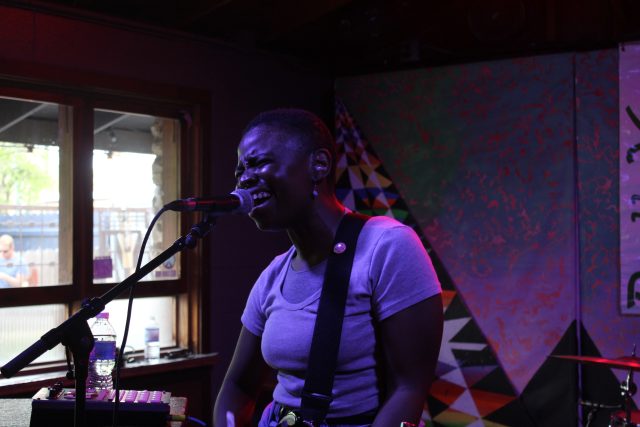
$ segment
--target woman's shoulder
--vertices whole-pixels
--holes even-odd
[[[415,234],[412,228],[393,218],[386,216],[371,216],[365,225],[364,229],[370,234],[380,235],[388,233],[395,234],[401,234],[406,233]]]
[[[371,226],[386,228],[401,227],[406,227],[405,225],[396,219],[388,216],[380,215],[371,216],[367,222],[368,225]]]
[[[401,248],[416,246],[421,244],[420,240],[414,229],[393,218],[384,216],[372,216],[362,229],[361,236],[358,241],[362,248],[368,248],[372,250],[376,248],[385,248],[390,245],[394,247]]]

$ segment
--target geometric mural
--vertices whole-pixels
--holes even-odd
[[[345,77],[336,82],[337,94],[358,124],[411,213],[455,285],[455,290],[519,395],[575,318],[577,303],[576,201],[572,109],[573,63],[570,56],[552,55],[543,57]]]
[[[474,425],[608,426],[612,408],[621,403],[620,386],[628,371],[549,358],[556,354],[610,357],[629,356],[640,335],[640,316],[622,316],[619,309],[619,123],[618,50],[546,55],[428,69],[345,77],[336,80],[336,95],[350,107],[336,103],[336,135],[340,151],[337,194],[347,206],[364,213],[391,216],[414,228],[430,255],[443,287],[445,326],[435,381],[425,406],[425,420],[429,425],[468,426]],[[640,402],[640,393],[636,393],[634,411]],[[366,130],[366,139],[355,121]]]
[[[385,215],[396,219],[413,228],[419,236],[431,258],[443,289],[444,317],[444,333],[436,373],[436,378],[431,388],[423,416],[426,425],[441,426],[507,426],[512,425],[527,426],[531,424],[513,386],[499,364],[489,344],[469,312],[446,270],[409,211],[407,206],[370,145],[341,101],[336,99],[335,114],[335,128],[338,151],[336,195],[350,209],[369,215]]]

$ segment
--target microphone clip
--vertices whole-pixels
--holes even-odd
[[[185,236],[184,241],[186,247],[191,248],[195,247],[197,240],[203,238],[212,230],[215,225],[217,220],[217,216],[210,214],[205,215],[203,220],[192,226],[190,232]]]

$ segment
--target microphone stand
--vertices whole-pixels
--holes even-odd
[[[86,427],[86,381],[88,374],[88,364],[89,356],[94,344],[94,338],[87,323],[88,319],[92,318],[104,310],[106,304],[177,253],[187,248],[194,248],[198,239],[203,238],[215,225],[215,215],[209,214],[205,219],[191,228],[190,233],[177,239],[171,246],[123,281],[99,297],[92,298],[84,302],[80,310],[58,326],[45,333],[41,338],[1,368],[0,371],[6,378],[10,378],[45,352],[51,349],[60,343],[68,347],[72,353],[76,372],[74,420],[74,427]]]

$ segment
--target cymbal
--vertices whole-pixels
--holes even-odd
[[[633,356],[626,356],[613,359],[609,359],[600,357],[565,355],[552,355],[549,357],[574,361],[582,363],[606,366],[613,368],[629,370],[636,370],[640,371],[640,358]]]

